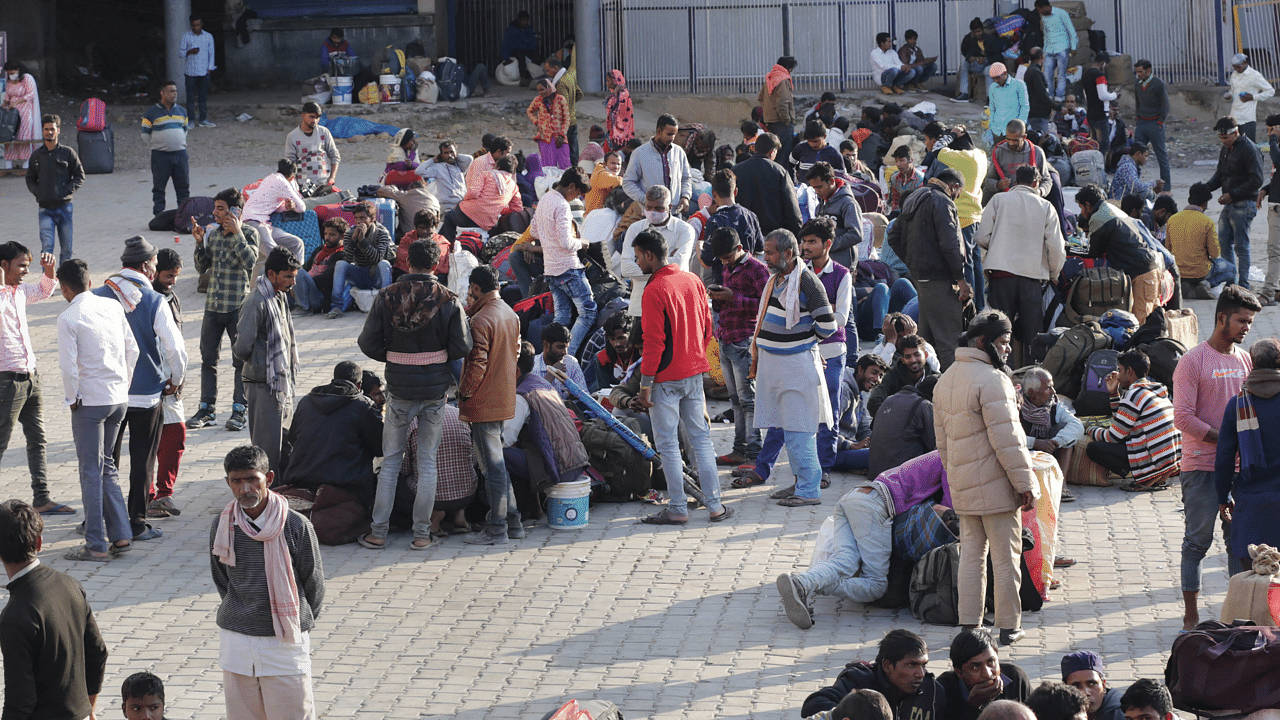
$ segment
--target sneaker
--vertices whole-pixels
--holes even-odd
[[[781,596],[787,616],[791,622],[801,629],[810,629],[814,624],[812,612],[809,608],[808,594],[794,578],[789,573],[784,573],[778,576],[776,583]]]
[[[343,317],[343,311],[339,309],[335,308],[326,313],[326,319],[335,319]]]
[[[197,429],[211,426],[215,424],[215,415],[212,405],[201,402],[197,411],[186,423],[187,429]]]
[[[522,523],[508,521],[508,526],[507,537],[510,539],[524,539],[527,535],[527,530]]]
[[[218,126],[216,124],[206,119],[200,122],[198,126],[208,128],[214,128]]]
[[[968,93],[963,93],[951,98],[951,101],[956,103],[967,102],[971,101],[971,97]]]
[[[729,454],[723,455],[716,457],[716,464],[719,466],[738,466],[743,464],[747,461],[743,456],[738,453],[734,452]]]
[[[480,531],[467,534],[463,539],[466,544],[477,545],[505,545],[508,541],[507,535],[492,535],[482,530]]]
[[[230,431],[240,431],[244,429],[247,423],[246,412],[246,406],[238,403],[233,405],[232,415],[225,424],[226,429]]]

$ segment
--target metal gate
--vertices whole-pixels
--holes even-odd
[[[531,3],[527,0],[452,0],[449,4],[449,53],[466,67],[483,62],[492,70],[501,61],[500,48],[507,27],[521,10],[528,10],[531,15],[531,23],[538,37],[540,53],[544,57],[558,50],[565,41],[574,38],[574,13],[573,0],[546,0]]]
[[[1235,46],[1232,52],[1242,52],[1249,56],[1251,64],[1272,83],[1280,81],[1280,0],[1253,0],[1233,4],[1233,28],[1235,32]]]
[[[645,92],[755,93],[763,77],[779,56],[792,54],[799,64],[793,78],[798,89],[845,91],[876,87],[869,58],[877,32],[888,32],[899,42],[909,28],[916,31],[925,54],[939,56],[939,72],[948,77],[960,67],[959,46],[972,18],[986,18],[1033,4],[1032,0],[601,0],[601,72],[621,69],[632,89]],[[1158,75],[1174,83],[1222,82],[1222,12],[1223,0],[1088,0],[1086,8],[1094,29],[1106,33],[1108,50],[1151,60]],[[1273,61],[1267,76],[1280,75],[1278,0],[1252,0],[1242,11],[1260,37],[1256,46],[1270,49],[1255,64],[1262,68],[1267,60]]]

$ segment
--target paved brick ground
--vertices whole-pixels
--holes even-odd
[[[870,659],[883,632],[900,625],[924,634],[934,651],[931,671],[942,673],[953,628],[920,625],[907,611],[893,612],[818,599],[816,627],[802,632],[785,620],[772,582],[778,573],[807,565],[815,531],[838,497],[863,478],[838,476],[821,507],[787,510],[766,499],[770,488],[725,492],[738,515],[731,523],[711,526],[700,512],[684,530],[635,525],[644,507],[635,504],[592,508],[590,527],[573,533],[533,529],[527,539],[501,548],[472,548],[453,537],[428,553],[409,552],[407,535],[392,535],[390,550],[375,553],[353,545],[323,551],[328,587],[325,607],[312,637],[318,713],[332,718],[537,717],[569,696],[598,696],[618,702],[628,717],[695,718],[794,717],[803,698],[854,658]],[[176,494],[184,515],[159,522],[166,536],[103,566],[67,562],[61,555],[80,540],[71,530],[79,517],[49,520],[41,559],[83,581],[112,651],[100,714],[118,717],[120,680],[143,668],[159,674],[168,684],[169,717],[217,718],[223,715],[215,617],[218,599],[209,575],[207,538],[212,515],[230,499],[220,470],[223,454],[249,437],[218,427],[191,433]],[[1178,491],[1133,495],[1113,489],[1082,488],[1063,512],[1061,552],[1079,559],[1043,611],[1026,615],[1027,638],[1004,654],[1024,667],[1033,680],[1057,678],[1058,659],[1065,652],[1088,648],[1102,653],[1116,683],[1161,674],[1182,613],[1176,577],[1183,522]],[[132,172],[91,178],[76,198],[77,253],[88,261],[97,279],[116,267],[123,238],[140,231],[157,244],[173,245],[173,235],[145,232],[150,175]],[[67,411],[58,408],[61,386],[57,367],[55,318],[66,306],[56,297],[29,309],[46,396],[51,483],[56,499],[80,506]],[[338,360],[365,361],[353,341],[364,316],[354,313],[334,322],[315,317],[299,321],[303,390],[322,383]],[[35,206],[19,178],[0,179],[0,210],[10,237],[38,247]],[[195,172],[193,193],[213,195],[216,189],[258,179],[266,170],[248,166]],[[30,500],[21,440],[16,436],[0,467],[5,494]],[[198,361],[198,330],[203,303],[189,274],[177,284],[186,310],[188,352]],[[1216,612],[1227,586],[1220,541],[1206,562],[1205,597]],[[379,165],[343,164],[345,183],[370,182]],[[1251,337],[1276,334],[1277,313],[1268,309]],[[1211,328],[1212,303],[1196,302],[1203,338]],[[732,430],[716,426],[716,447],[727,450]],[[178,247],[189,262],[194,243],[185,235]],[[1178,176],[1179,200],[1194,178]],[[224,353],[223,388],[230,387],[230,365]]]

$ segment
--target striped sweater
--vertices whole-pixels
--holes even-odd
[[[837,326],[834,313],[824,287],[812,270],[805,268],[800,281],[800,319],[792,328],[786,328],[786,314],[782,301],[787,277],[779,277],[769,297],[761,301],[766,302],[757,340],[757,347],[774,354],[797,354],[805,351],[836,332]]]
[[[1180,464],[1182,435],[1174,425],[1174,412],[1167,389],[1159,383],[1144,380],[1135,383],[1120,394],[1112,394],[1111,399],[1112,419],[1109,427],[1095,427],[1090,430],[1092,439],[1110,442],[1125,442],[1130,468],[1135,481],[1142,482],[1178,468]]]

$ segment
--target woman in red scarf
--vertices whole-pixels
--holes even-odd
[[[610,150],[619,151],[635,136],[633,108],[632,100],[623,75],[619,70],[609,70],[606,81],[610,95],[606,102],[606,127],[608,135],[608,145]]]

